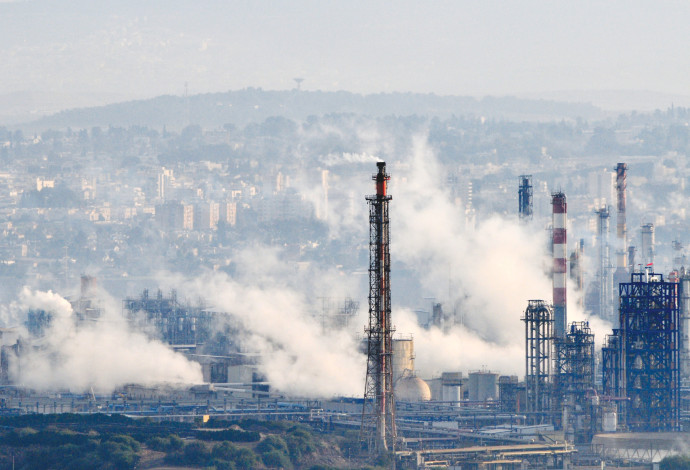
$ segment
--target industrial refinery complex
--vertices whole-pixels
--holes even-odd
[[[654,224],[645,224],[640,228],[642,247],[631,245],[626,222],[626,180],[629,166],[620,162],[614,170],[617,207],[616,243],[608,241],[609,206],[596,208],[596,277],[586,291],[582,278],[585,240],[568,240],[567,196],[561,190],[551,193],[550,249],[552,254],[552,299],[530,299],[527,291],[521,317],[524,327],[524,375],[506,375],[491,370],[445,371],[434,377],[417,377],[414,338],[404,331],[396,332],[392,295],[391,239],[389,177],[385,162],[379,162],[373,178],[375,194],[365,197],[369,207],[368,321],[359,343],[367,365],[361,369],[364,387],[361,397],[305,397],[276,388],[264,373],[265,354],[240,341],[246,325],[198,299],[195,303],[179,299],[177,291],[143,291],[122,301],[121,314],[133,331],[142,332],[199,366],[203,379],[195,384],[129,383],[106,393],[92,387],[80,394],[64,390],[35,390],[23,384],[24,368],[31,367],[30,356],[45,350],[57,313],[41,308],[29,309],[23,328],[2,329],[2,413],[118,413],[157,420],[188,419],[203,415],[232,418],[291,419],[324,426],[358,430],[363,451],[374,457],[386,456],[398,468],[577,468],[643,466],[679,452],[689,441],[684,432],[690,425],[690,343],[687,332],[690,319],[690,276],[681,265],[669,273],[657,273],[654,266]],[[83,275],[79,297],[70,301],[77,323],[99,322],[104,317],[97,277]],[[322,329],[351,330],[360,305],[351,299],[324,301]],[[604,338],[596,338],[588,320],[568,321],[568,286],[573,286],[589,314],[612,325]],[[519,176],[517,220],[523,225],[534,224],[534,192],[531,174]],[[453,321],[439,302],[433,304],[428,327],[442,328]],[[610,255],[615,245],[615,267]]]

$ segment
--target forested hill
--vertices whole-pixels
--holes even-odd
[[[512,97],[488,97],[477,99],[471,97],[441,96],[431,94],[391,93],[364,95],[347,92],[291,91],[269,91],[253,88],[243,90],[195,95],[186,97],[166,95],[146,100],[132,101],[96,107],[66,110],[40,119],[22,126],[27,129],[84,128],[95,126],[127,126],[138,125],[157,128],[165,126],[171,129],[178,129],[192,123],[211,128],[230,124],[241,126],[251,122],[261,122],[271,116],[283,116],[291,119],[302,120],[311,115],[321,115],[333,113],[351,113],[375,116],[401,116],[412,115],[446,117],[453,115],[472,115],[490,118],[514,120],[533,120],[590,119],[600,117],[604,114],[600,109],[590,104],[520,99]]]

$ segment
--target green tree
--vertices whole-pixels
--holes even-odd
[[[660,461],[659,468],[661,470],[690,470],[690,456],[681,455],[672,456],[666,457]]]

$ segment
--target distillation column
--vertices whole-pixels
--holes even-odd
[[[391,196],[387,195],[387,183],[390,178],[386,173],[385,162],[377,162],[378,172],[373,178],[376,183],[376,195],[366,197],[369,205],[370,238],[369,295],[369,323],[366,331],[368,339],[367,344],[367,368],[362,418],[361,436],[368,444],[371,451],[381,454],[395,451],[396,434],[392,368],[392,337],[390,279],[389,224],[388,207]]]
[[[609,221],[610,213],[608,207],[604,207],[595,212],[598,216],[597,223],[597,238],[599,253],[598,281],[599,283],[599,316],[609,321],[614,321],[613,302],[613,282],[611,272],[609,237]]]

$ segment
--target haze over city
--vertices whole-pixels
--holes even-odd
[[[0,467],[39,468],[354,468],[619,468],[632,462],[640,468],[690,468],[690,270],[687,266],[690,129],[689,44],[690,3],[674,2],[319,1],[100,1],[0,0],[0,345]]]

